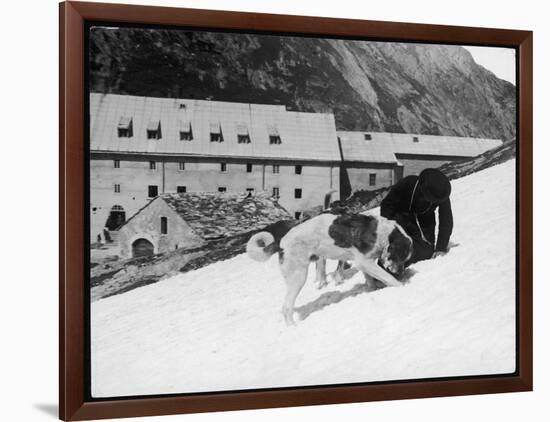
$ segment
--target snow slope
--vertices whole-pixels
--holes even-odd
[[[414,264],[412,278],[402,287],[366,292],[358,274],[338,288],[330,285],[319,292],[309,280],[297,301],[298,312],[305,318],[294,327],[285,327],[280,310],[285,289],[275,256],[266,263],[254,262],[244,255],[119,295],[94,302],[91,307],[92,341],[92,393],[94,397],[156,394],[326,384],[452,376],[509,373],[515,371],[515,160],[511,161],[453,181],[452,199],[456,226],[450,241],[457,244],[446,256]],[[308,277],[313,280],[313,266]]]

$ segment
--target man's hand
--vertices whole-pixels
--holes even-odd
[[[434,259],[438,257],[446,255],[447,251],[435,251],[432,256],[432,259]]]

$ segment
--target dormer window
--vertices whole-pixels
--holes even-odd
[[[161,134],[161,125],[160,120],[152,120],[148,122],[147,129],[146,128],[147,134],[147,139],[161,139],[162,135]]]
[[[238,123],[236,127],[237,135],[237,140],[239,144],[247,144],[251,143],[250,135],[249,133],[248,126],[244,123]]]
[[[418,143],[419,141],[419,137],[417,136],[413,136],[413,141],[414,143]]]
[[[117,128],[118,130],[118,137],[125,137],[129,138],[133,136],[133,122],[131,117],[121,117]]]
[[[370,133],[365,133],[364,136],[364,140],[368,141],[372,140],[372,137]]]
[[[211,123],[210,126],[210,142],[223,142],[223,135],[221,129],[221,125],[218,121],[217,123]]]
[[[249,144],[251,143],[250,136],[248,135],[238,135],[238,143],[241,144]]]
[[[179,132],[181,141],[192,141],[193,139],[193,135],[192,131],[191,122],[188,120],[183,120],[181,121],[180,122],[180,130]]]
[[[281,137],[277,128],[278,127],[272,126],[268,126],[269,144],[274,145],[282,144]]]

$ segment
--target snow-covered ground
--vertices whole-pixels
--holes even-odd
[[[96,397],[157,394],[327,384],[453,376],[509,373],[515,371],[515,164],[513,160],[453,182],[452,198],[455,226],[451,241],[457,245],[445,256],[415,264],[410,282],[402,287],[366,292],[359,274],[339,287],[330,286],[318,291],[309,280],[297,301],[298,313],[305,317],[292,328],[284,324],[280,310],[285,290],[276,256],[266,263],[256,263],[244,255],[119,295],[94,302],[91,307],[92,347],[92,395]],[[308,279],[313,279],[313,266]]]

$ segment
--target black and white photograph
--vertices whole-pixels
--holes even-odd
[[[516,52],[515,48],[402,42],[274,33],[228,32],[169,27],[92,24],[87,28],[87,107],[89,295],[89,388],[93,399],[453,378],[511,374],[517,371],[517,97]]]

